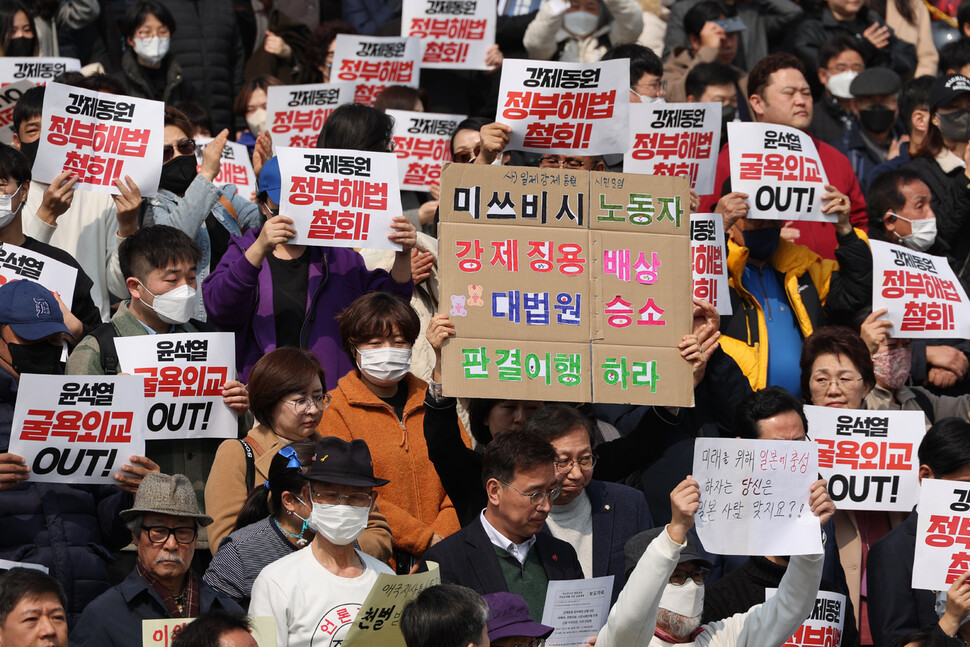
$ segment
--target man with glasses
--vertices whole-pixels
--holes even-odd
[[[575,551],[569,544],[541,531],[554,501],[563,490],[554,465],[558,456],[551,445],[533,432],[500,434],[487,445],[482,458],[482,481],[486,489],[487,505],[478,518],[466,527],[429,548],[423,555],[425,562],[433,561],[439,564],[442,581],[464,585],[480,593],[509,592],[519,595],[526,601],[531,619],[541,621],[548,580],[581,579],[584,575]]]
[[[603,56],[602,61],[617,59],[630,59],[630,103],[662,103],[666,95],[667,83],[663,78],[664,72],[663,64],[654,52],[642,45],[635,43],[627,43],[612,48]]]
[[[123,511],[120,516],[128,524],[138,556],[135,568],[122,583],[111,588],[88,605],[71,636],[71,643],[84,647],[127,647],[141,643],[143,621],[151,619],[195,618],[211,609],[222,609],[233,612],[243,611],[231,598],[210,588],[190,567],[196,549],[198,528],[212,523],[212,518],[201,512],[190,480],[182,474],[170,475],[154,472],[144,477],[130,509]]]

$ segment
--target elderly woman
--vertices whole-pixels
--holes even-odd
[[[250,408],[258,423],[241,442],[232,438],[222,443],[217,451],[205,490],[206,508],[214,518],[209,534],[210,548],[214,554],[221,541],[236,525],[236,521],[252,488],[264,484],[269,476],[274,457],[281,448],[306,439],[320,440],[316,430],[331,397],[323,391],[324,372],[313,354],[299,348],[285,347],[266,354],[254,367],[249,379]],[[374,511],[371,516],[368,528],[359,540],[363,550],[383,561],[390,556],[390,536],[384,518]]]

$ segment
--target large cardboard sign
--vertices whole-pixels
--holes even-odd
[[[388,110],[387,114],[394,119],[393,137],[395,145],[394,151],[399,163],[399,176],[402,190],[428,191],[432,185],[440,184],[441,170],[443,164],[451,161],[450,138],[457,127],[466,117],[465,115]],[[428,0],[435,2],[440,0]]]
[[[698,537],[706,550],[717,554],[740,555],[817,554],[822,552],[820,523],[809,505],[811,484],[818,478],[818,454],[816,445],[811,442],[717,438],[696,438],[694,451],[693,477],[701,487],[700,509],[695,516]]]
[[[221,156],[220,172],[213,181],[215,186],[236,185],[238,194],[247,199],[257,192],[257,179],[246,146],[235,142],[227,142]],[[198,167],[201,168],[202,155],[206,146],[213,141],[214,138],[196,137]]]
[[[496,14],[496,0],[404,0],[402,8],[401,35],[420,38],[422,45],[422,67],[429,69],[488,69],[485,60],[488,48],[495,42]]]
[[[690,367],[675,348],[691,324],[690,246],[686,179],[565,170],[451,164],[444,168],[440,204],[441,311],[454,321],[457,335],[445,345],[443,357],[444,391],[449,395],[584,402],[588,401],[693,406],[693,385]]]
[[[970,338],[970,302],[964,289],[946,259],[911,250],[903,246],[881,241],[870,240],[873,259],[873,309],[888,308],[886,316],[893,324],[892,335],[899,338]]]
[[[819,471],[828,482],[828,493],[839,509],[852,510],[883,510],[910,511],[919,500],[918,458],[917,451],[925,432],[925,418],[922,411],[875,411],[806,406],[805,413],[808,419],[811,438],[818,444]]]
[[[691,238],[693,293],[694,298],[706,300],[712,304],[720,315],[731,315],[732,311],[727,268],[727,252],[722,218],[720,214],[691,214]]]
[[[30,81],[23,80],[8,84],[3,84],[0,93],[0,143],[11,145],[13,141],[14,130],[13,129],[13,112],[16,104],[25,91],[37,85]]]
[[[142,431],[145,409],[143,378],[129,375],[105,376],[52,375],[22,374],[11,429],[9,452],[22,456],[30,467],[30,481],[37,482],[83,484],[115,484],[114,475],[134,455],[145,455],[145,444]]]
[[[282,180],[280,213],[293,219],[297,234],[291,243],[322,246],[399,250],[400,246],[388,240],[392,218],[402,214],[396,157],[392,154],[342,150],[279,148],[277,152]]]
[[[813,141],[807,133],[784,125],[743,122],[729,122],[728,130],[731,184],[733,191],[747,192],[750,209],[748,218],[757,219],[819,221],[835,223],[838,216],[822,214],[821,208],[825,205],[822,199],[828,179]]]
[[[348,83],[338,83],[270,86],[267,89],[267,127],[272,134],[274,146],[279,147],[313,148],[325,122],[338,106],[354,101],[355,84]]]
[[[713,194],[717,160],[720,149],[721,121],[721,103],[696,103],[650,104],[630,104],[630,146],[624,156],[623,167],[624,172],[689,177],[692,189],[700,195]]]
[[[235,349],[233,333],[175,333],[143,336],[121,337],[115,339],[121,372],[144,377],[144,392],[146,408],[145,428],[147,440],[164,440],[188,438],[235,438],[237,434],[237,417],[222,400],[223,384],[235,378]]]
[[[970,484],[960,481],[924,478],[922,482],[918,512],[915,554],[913,566],[912,588],[936,591],[946,591],[955,580],[970,569]]]
[[[57,292],[67,307],[72,308],[78,269],[31,250],[6,243],[0,245],[0,285],[23,279],[32,280],[39,283],[52,292]]]
[[[622,59],[586,64],[514,59],[507,59],[503,62],[496,121],[512,126],[507,149],[559,154],[594,155],[626,152],[629,145],[629,60]]]
[[[793,635],[781,647],[840,647],[843,633],[846,607],[846,599],[845,595],[831,591],[819,590],[812,613]],[[766,600],[774,596],[778,590],[774,588],[766,588],[765,593]]]
[[[0,57],[0,87],[5,87],[10,84],[20,81],[29,81],[37,85],[42,85],[52,81],[61,74],[72,71],[80,71],[81,67],[79,60],[75,58],[61,57]]]
[[[407,647],[399,625],[400,617],[405,606],[425,589],[441,582],[438,564],[434,562],[428,562],[428,570],[421,573],[402,575],[379,574],[367,597],[352,620],[340,625],[333,623],[321,623],[321,630],[331,636],[330,643],[325,639],[319,644],[338,645],[345,647]],[[344,638],[341,643],[338,636]]]
[[[339,34],[336,39],[331,78],[335,82],[353,82],[355,86],[353,102],[372,106],[376,98],[385,87],[396,84],[418,88],[421,56],[421,40],[417,38],[379,37]]]
[[[142,195],[147,197],[156,194],[161,171],[164,140],[164,103],[121,95],[101,93],[56,83],[48,83],[44,98],[42,127],[37,156],[33,168],[33,179],[48,184],[63,171],[71,171],[79,177],[75,189],[120,194],[113,181],[130,176],[138,186]]]

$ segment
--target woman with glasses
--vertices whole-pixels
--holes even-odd
[[[319,440],[316,428],[331,398],[323,391],[324,375],[320,364],[312,354],[300,348],[284,347],[268,353],[255,365],[249,378],[250,409],[258,422],[242,442],[234,439],[225,440],[217,451],[205,490],[206,510],[215,520],[208,530],[210,550],[215,553],[222,539],[235,527],[248,495],[254,487],[263,485],[269,476],[274,457],[281,448],[306,439]],[[383,517],[374,511],[369,528],[361,538],[361,549],[385,561],[390,555],[390,535]]]
[[[121,32],[127,46],[121,57],[121,68],[131,96],[161,101],[169,105],[184,101],[192,101],[196,99],[192,83],[184,78],[181,66],[169,52],[172,36],[176,29],[176,21],[166,6],[155,0],[139,0],[130,5],[121,22]]]

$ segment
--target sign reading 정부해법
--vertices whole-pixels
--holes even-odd
[[[237,186],[238,194],[245,198],[257,192],[257,183],[253,167],[246,146],[235,142],[227,141],[222,153],[219,173],[214,179],[212,183],[220,187],[231,184]],[[196,137],[198,168],[201,169],[202,155],[206,146],[214,140],[206,137]]]
[[[970,569],[970,483],[931,478],[923,478],[921,485],[912,580],[912,588],[936,591],[946,591],[954,581]]]
[[[387,86],[396,85],[418,87],[421,55],[421,40],[417,38],[384,37],[338,34],[332,63],[331,82],[353,82],[355,86],[353,102],[372,106],[376,98]]]
[[[693,298],[706,300],[712,304],[720,315],[731,315],[732,311],[727,269],[727,252],[721,214],[691,214],[691,235],[693,274]]]
[[[496,0],[406,0],[402,5],[401,35],[420,38],[422,43],[422,67],[429,69],[488,69],[485,60],[488,48],[495,42],[496,14]]]
[[[389,110],[385,112],[394,119],[393,139],[395,144],[394,152],[399,162],[401,190],[428,191],[432,185],[440,184],[441,170],[443,163],[451,161],[451,137],[459,123],[465,119],[464,115]]]
[[[275,147],[314,148],[323,125],[336,108],[341,105],[353,102],[355,87],[353,83],[341,83],[268,86],[267,91],[267,128],[271,131]]]
[[[815,605],[811,614],[792,636],[780,647],[840,647],[843,634],[846,606],[846,596],[840,593],[822,590],[818,590]],[[778,589],[765,588],[766,601],[777,594]]]

